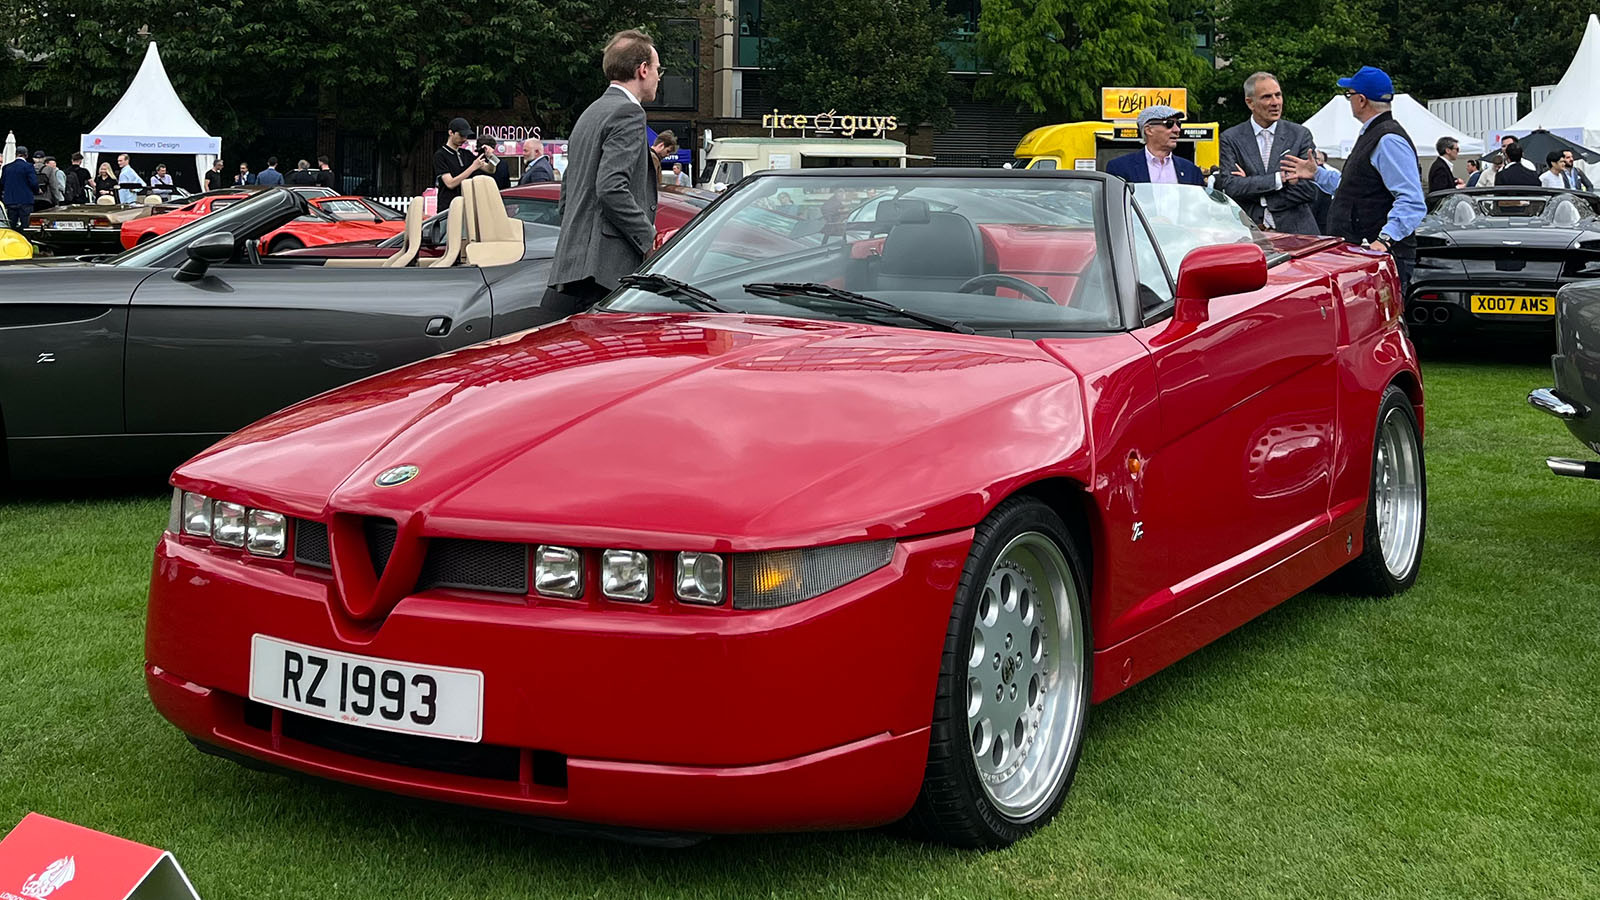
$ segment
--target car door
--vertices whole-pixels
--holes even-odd
[[[172,268],[148,278],[134,294],[129,314],[126,359],[126,426],[131,433],[222,435],[309,396],[375,373],[491,337],[492,301],[481,269],[470,266],[442,268],[349,268],[271,263],[216,265],[197,280],[178,280]]]
[[[1133,200],[1131,227],[1143,303],[1153,315],[1135,334],[1150,351],[1159,393],[1161,443],[1150,462],[1152,521],[1162,523],[1171,570],[1178,580],[1171,593],[1172,614],[1280,561],[1325,534],[1333,460],[1333,427],[1335,415],[1337,318],[1332,288],[1326,279],[1283,265],[1271,270],[1264,289],[1211,299],[1206,320],[1191,329],[1174,326],[1172,296],[1182,255],[1195,239],[1195,229],[1181,220],[1163,234]]]

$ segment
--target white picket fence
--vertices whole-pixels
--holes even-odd
[[[370,197],[371,200],[378,202],[404,213],[415,198],[410,196],[381,196],[379,197]]]

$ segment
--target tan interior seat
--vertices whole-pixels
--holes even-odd
[[[117,205],[117,201],[115,197],[110,195],[104,195],[106,196],[101,196],[96,199],[96,205],[107,206]]]
[[[140,202],[145,205],[159,205],[164,202],[163,198],[156,194],[150,194],[143,197]]]
[[[407,267],[418,257],[422,242],[422,227],[425,215],[424,198],[419,196],[414,199],[407,209],[403,231],[404,241],[401,249],[382,262],[382,267]]]
[[[466,245],[465,254],[467,265],[492,266],[505,265],[521,260],[524,250],[524,231],[521,221],[509,216],[498,188],[490,178],[484,176],[471,180],[488,182],[477,186],[474,199],[475,240]]]
[[[467,200],[464,192],[463,196],[454,198],[449,205],[445,225],[446,243],[443,255],[435,260],[419,260],[418,267],[448,267],[456,264],[461,255],[464,244],[463,233],[465,226],[463,220],[467,215]]]

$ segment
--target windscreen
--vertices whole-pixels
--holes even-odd
[[[1123,327],[1109,273],[1102,182],[1094,178],[971,177],[909,177],[887,169],[881,176],[764,176],[748,181],[695,222],[642,271],[687,283],[725,308],[746,313],[928,327],[909,318],[825,295],[829,289],[846,291],[919,314],[953,321],[977,330],[1104,331]],[[682,301],[653,290],[625,289],[603,306],[610,310],[684,310]],[[804,285],[803,292],[782,285]]]

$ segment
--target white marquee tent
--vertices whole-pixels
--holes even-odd
[[[1590,13],[1578,50],[1560,81],[1541,104],[1505,131],[1521,134],[1537,128],[1562,133],[1588,148],[1600,148],[1600,98],[1596,94],[1596,88],[1600,83],[1600,19]],[[1572,132],[1581,132],[1581,138],[1575,136]]]
[[[1462,155],[1475,157],[1483,154],[1485,146],[1481,139],[1466,135],[1436,116],[1408,94],[1395,95],[1391,110],[1393,117],[1408,133],[1420,157],[1436,156],[1435,145],[1439,137],[1450,136],[1459,142]],[[1359,135],[1361,124],[1351,114],[1348,100],[1341,96],[1335,96],[1313,116],[1303,123],[1312,133],[1317,147],[1333,158],[1347,158]]]
[[[85,165],[91,172],[97,170],[97,158],[100,153],[125,153],[195,155],[197,178],[209,168],[220,153],[220,138],[208,135],[192,116],[173,88],[159,56],[156,43],[152,41],[141,66],[128,88],[113,108],[92,132],[81,136],[81,150],[85,155]]]

